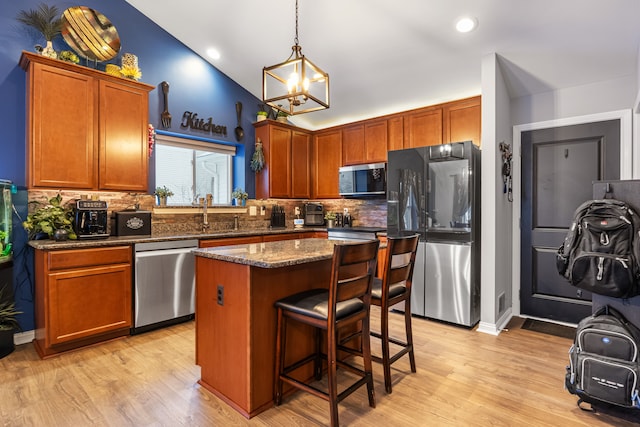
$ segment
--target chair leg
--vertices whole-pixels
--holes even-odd
[[[334,329],[333,333],[327,332],[328,337],[327,344],[327,361],[328,391],[328,396],[330,408],[331,427],[339,427],[338,410],[337,374],[337,335]]]
[[[389,319],[388,310],[384,305],[381,308],[381,336],[382,358],[382,362],[384,375],[385,389],[386,393],[392,394],[390,352],[389,335],[389,327],[388,323]]]
[[[314,328],[315,344],[314,372],[315,380],[322,380],[322,330],[319,328]]]
[[[375,408],[376,405],[375,400],[375,392],[373,379],[372,366],[370,335],[370,316],[368,315],[362,322],[362,337],[361,339],[362,343],[363,365],[367,380],[367,388],[369,404],[370,407]]]
[[[415,361],[413,341],[412,332],[412,320],[410,306],[410,301],[406,301],[405,304],[407,308],[405,311],[405,321],[406,339],[407,345],[409,349],[409,356],[410,362],[411,372],[416,373],[416,366]]]
[[[282,396],[283,383],[280,377],[281,374],[284,370],[284,363],[285,359],[283,355],[286,338],[286,321],[284,318],[282,309],[278,308],[277,311],[277,324],[276,345],[275,364],[274,387],[274,404],[277,406],[281,404]]]

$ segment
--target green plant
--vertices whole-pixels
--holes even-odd
[[[261,111],[263,110],[257,112],[258,117],[259,116],[265,116],[265,117],[269,114],[265,111]]]
[[[231,194],[232,198],[236,199],[240,199],[244,200],[248,199],[248,193],[244,192],[242,188],[238,187],[236,187]]]
[[[1,290],[0,288],[0,330],[12,330],[19,329],[19,324],[18,324],[16,316],[22,312],[15,310],[15,301],[3,301],[3,296],[6,285],[5,284]]]
[[[166,197],[170,197],[174,195],[174,194],[168,187],[164,186],[160,187],[155,188],[154,196],[155,195],[162,198]]]
[[[61,33],[62,25],[61,17],[56,6],[49,6],[43,3],[39,5],[37,9],[32,9],[27,11],[23,10],[19,12],[16,18],[19,22],[33,28],[42,34],[47,41],[52,41],[54,37]]]
[[[73,209],[69,203],[62,205],[62,196],[58,193],[57,195],[49,199],[47,204],[37,201],[32,201],[28,204],[38,206],[32,213],[28,214],[26,219],[23,223],[23,228],[28,231],[29,239],[34,239],[38,233],[46,233],[51,239],[56,229],[63,229],[67,231],[69,240],[78,238],[73,228]]]
[[[325,213],[324,219],[327,220],[335,220],[336,218],[336,214],[334,212],[330,211],[329,211]]]

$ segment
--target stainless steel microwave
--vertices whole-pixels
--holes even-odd
[[[386,163],[376,163],[370,164],[347,166],[339,168],[339,195],[348,197],[371,196],[379,196],[386,195]]]

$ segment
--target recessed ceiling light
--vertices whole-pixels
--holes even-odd
[[[456,29],[458,32],[465,33],[472,31],[477,27],[478,22],[476,18],[470,17],[461,17],[456,23]]]
[[[216,60],[220,59],[220,53],[217,49],[213,48],[209,48],[206,52],[208,56],[212,59]]]

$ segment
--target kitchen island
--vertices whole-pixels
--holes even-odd
[[[300,291],[316,288],[326,288],[330,279],[331,264],[334,245],[343,241],[312,238],[198,249],[194,251],[196,255],[196,364],[201,367],[200,384],[248,418],[273,406],[274,363],[276,322],[275,301]],[[296,344],[287,350],[287,362],[297,359],[313,351],[312,335],[307,326],[292,322],[287,329],[287,342]],[[299,375],[302,380],[312,377],[311,365],[308,370],[301,369]]]

